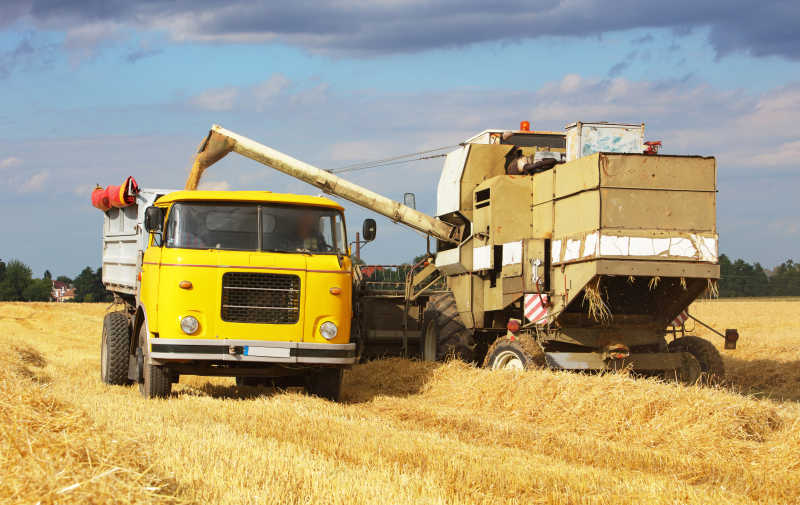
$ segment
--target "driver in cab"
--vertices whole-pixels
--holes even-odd
[[[297,218],[297,224],[295,242],[295,249],[315,252],[324,251],[326,247],[324,238],[319,229],[320,221],[318,215],[312,212],[304,212]]]

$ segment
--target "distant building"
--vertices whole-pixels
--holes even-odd
[[[61,281],[54,280],[52,283],[51,297],[53,301],[58,302],[63,302],[74,299],[75,295],[75,288]]]

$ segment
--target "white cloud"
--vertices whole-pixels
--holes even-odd
[[[329,85],[326,83],[320,83],[310,88],[301,90],[291,96],[292,103],[301,106],[305,107],[319,105],[326,102],[328,98]]]
[[[740,162],[748,164],[772,167],[781,166],[788,166],[794,169],[800,164],[800,140],[787,142],[763,152],[754,152],[751,156],[742,158]]]
[[[776,235],[787,237],[796,237],[800,236],[800,223],[794,219],[779,219],[768,224],[768,229]]]
[[[386,158],[397,153],[392,151],[392,149],[398,149],[390,143],[377,141],[345,141],[335,143],[330,146],[328,158],[333,161],[340,162],[360,162]]]
[[[225,191],[230,190],[231,186],[229,182],[225,180],[219,181],[201,180],[198,186],[198,190],[208,190]]]
[[[219,112],[237,110],[263,112],[268,108],[282,105],[288,103],[297,107],[309,107],[324,104],[328,100],[329,86],[326,82],[320,82],[313,85],[307,83],[294,86],[292,82],[283,73],[274,73],[267,79],[254,85],[236,86],[228,86],[206,90],[191,97],[189,103],[201,109]]]
[[[15,167],[21,165],[22,161],[20,158],[15,157],[11,156],[13,157],[8,157],[0,160],[0,170]]]
[[[29,178],[19,186],[18,191],[21,193],[37,192],[43,189],[45,183],[46,183],[50,176],[49,172],[41,171],[43,172],[38,172]]]
[[[190,99],[190,103],[202,109],[217,112],[229,111],[235,108],[239,94],[239,88],[231,86],[226,87],[210,89],[202,92],[194,96]]]
[[[74,66],[85,60],[92,59],[95,55],[103,43],[118,38],[122,30],[123,26],[117,23],[103,21],[101,22],[92,22],[76,26],[67,30],[63,43],[65,48],[69,50],[69,57],[70,61]]]
[[[255,106],[261,109],[272,102],[275,98],[289,86],[290,82],[286,76],[280,73],[275,73],[268,79],[254,86],[251,91]]]

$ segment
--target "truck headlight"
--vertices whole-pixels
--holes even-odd
[[[320,333],[325,339],[330,340],[336,337],[338,333],[338,328],[333,322],[327,321],[320,324]]]
[[[190,335],[196,333],[199,327],[199,322],[195,317],[191,316],[185,316],[181,319],[180,324],[181,328],[185,333]]]

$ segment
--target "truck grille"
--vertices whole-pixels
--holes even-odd
[[[232,322],[285,324],[294,324],[299,320],[300,302],[300,278],[295,275],[233,272],[223,274],[222,281],[222,303],[221,316],[223,321]]]

